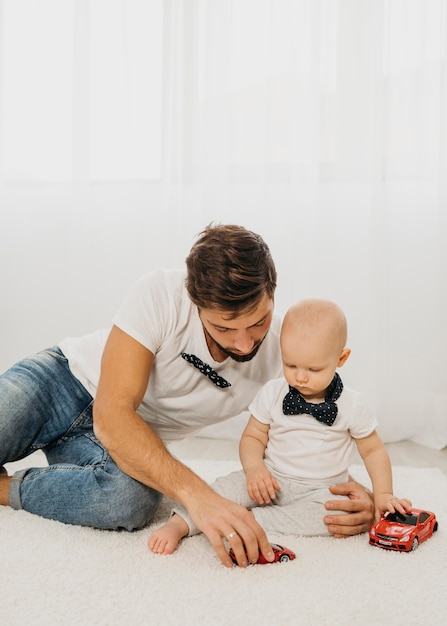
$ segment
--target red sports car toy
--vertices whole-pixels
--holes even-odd
[[[267,564],[279,562],[284,562],[292,560],[296,558],[296,556],[294,552],[283,546],[276,544],[271,544],[275,557],[274,561],[270,562],[265,559],[261,552],[257,561],[256,564]],[[237,565],[237,561],[232,549],[230,549],[229,554],[230,558],[232,559],[233,563]]]
[[[438,523],[435,514],[429,511],[418,509],[412,509],[411,513],[406,514],[402,514],[398,512],[385,514],[380,521],[373,525],[369,532],[369,544],[386,549],[407,552],[416,550],[419,544],[431,537],[438,528]]]

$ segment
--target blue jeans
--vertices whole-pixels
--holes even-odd
[[[0,465],[21,459],[38,450],[43,450],[49,463],[48,467],[20,470],[13,475],[9,494],[11,506],[61,522],[107,529],[138,529],[150,523],[161,501],[161,494],[128,476],[119,469],[94,434],[92,417],[93,399],[82,384],[71,373],[67,360],[59,348],[54,347],[22,360],[0,376]]]

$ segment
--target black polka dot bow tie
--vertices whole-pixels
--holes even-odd
[[[343,384],[339,375],[336,373],[331,383],[328,388],[324,403],[310,403],[306,402],[299,392],[289,385],[289,391],[284,398],[283,403],[283,413],[286,415],[308,414],[312,415],[319,421],[329,426],[332,426],[337,416],[338,411],[338,407],[335,401],[340,397],[343,389]]]
[[[225,388],[231,386],[231,383],[230,383],[222,377],[213,369],[196,356],[192,354],[182,353],[181,355],[186,361],[190,363],[195,367],[203,374],[214,384],[218,387]]]

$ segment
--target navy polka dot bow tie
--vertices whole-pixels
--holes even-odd
[[[190,363],[195,367],[203,374],[210,379],[210,381],[220,388],[226,388],[232,385],[222,377],[213,369],[209,365],[205,363],[195,355],[186,353],[182,353],[181,355],[186,361]]]
[[[286,415],[295,415],[304,413],[313,415],[317,420],[329,426],[332,426],[337,416],[338,411],[338,407],[335,402],[341,395],[343,388],[343,384],[339,375],[336,373],[331,383],[328,388],[324,403],[310,403],[306,402],[299,392],[289,385],[289,391],[284,398],[283,403],[283,413]]]

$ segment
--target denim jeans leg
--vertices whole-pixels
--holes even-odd
[[[43,449],[65,433],[93,400],[89,393],[72,375],[69,369],[67,360],[59,349],[55,347],[43,351],[33,356],[23,359],[0,376],[0,465],[21,459],[39,449]]]
[[[126,475],[119,469],[105,450],[87,436],[82,435],[65,445],[71,449],[68,456],[72,457],[75,451],[84,459],[90,455],[92,461],[85,465],[77,465],[69,463],[52,463],[47,467],[30,469],[22,474],[18,472],[13,478],[13,485],[18,481],[20,498],[15,508],[23,508],[29,512],[66,523],[112,530],[124,529],[130,531],[144,527],[150,523],[161,501],[161,494]],[[64,456],[59,449],[56,456]],[[48,456],[51,462],[52,454]]]
[[[50,349],[18,364],[0,378],[0,408],[1,464],[21,458],[40,448],[46,453],[49,467],[21,470],[14,474],[10,490],[10,506],[66,523],[112,529],[123,528],[130,530],[143,527],[151,521],[161,500],[161,494],[122,473],[94,435],[92,416],[93,399],[78,380],[71,374],[65,356],[57,349]]]

